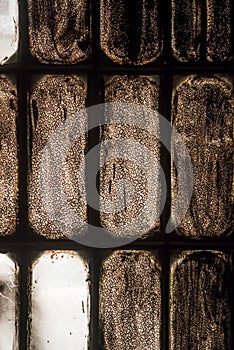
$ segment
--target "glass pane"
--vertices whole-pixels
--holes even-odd
[[[160,350],[161,310],[161,297],[160,266],[153,254],[143,251],[117,251],[105,260],[103,267],[101,283],[101,302],[100,309],[102,326],[103,330],[104,346],[104,350],[111,350],[115,349],[122,350],[138,350],[142,349],[153,350]]]
[[[65,0],[61,1],[57,0],[29,0],[29,32],[31,53],[42,63],[59,64],[74,64],[87,58],[90,50],[90,23],[89,0]]]
[[[206,2],[207,8],[207,58],[212,61],[221,61],[226,59],[231,58],[232,48],[232,39],[231,28],[232,24],[231,17],[231,0],[209,0]]]
[[[105,54],[112,60],[120,64],[129,64],[142,65],[153,61],[159,56],[162,46],[162,36],[159,24],[160,11],[159,0],[144,0],[128,1],[120,0],[117,7],[115,0],[101,0],[101,47]]]
[[[68,251],[47,251],[40,256],[34,263],[32,269],[31,308],[31,316],[30,349],[46,350],[47,349],[62,350],[66,349],[73,350],[79,350],[88,349],[89,335],[90,307],[89,280],[89,274],[88,265],[76,252]]]
[[[60,238],[72,238],[74,234],[79,234],[85,229],[87,220],[84,156],[86,145],[86,139],[85,134],[87,122],[87,115],[84,109],[86,105],[87,86],[82,79],[76,76],[45,76],[36,83],[30,98],[30,106],[32,126],[32,160],[29,185],[29,216],[32,227],[39,233],[51,239]],[[70,125],[71,120],[76,122],[75,126],[82,135],[81,137],[74,141],[74,137],[73,130]],[[59,170],[59,177],[57,179],[55,171]],[[76,228],[74,232],[74,224]]]
[[[233,135],[232,126],[232,118],[233,114],[232,103],[232,86],[230,82],[224,78],[217,77],[213,76],[208,78],[191,76],[178,84],[174,93],[174,126],[180,134],[189,151],[193,166],[194,183],[193,186],[193,193],[189,208],[178,229],[179,234],[198,239],[204,237],[211,237],[220,236],[228,232],[232,226],[232,199],[231,197],[233,176],[232,163],[232,139]],[[180,213],[180,206],[175,207],[178,185],[179,181],[184,184],[185,188],[188,187],[191,180],[186,176],[186,163],[182,153],[177,145],[172,143],[172,156],[177,159],[180,170],[180,178],[173,164],[172,173],[172,216],[175,220]]]
[[[15,61],[11,57],[16,53],[18,49],[19,35],[19,30],[18,7],[18,0],[0,0],[0,65],[11,61]]]
[[[185,62],[191,60],[198,60],[200,57],[201,33],[201,0],[172,0],[172,47],[174,56],[180,61]]]
[[[172,0],[172,46],[174,55],[179,61],[186,62],[192,60],[199,60],[201,45],[205,45],[204,50],[206,50],[207,59],[211,61],[222,61],[228,58],[231,58],[232,45],[231,38],[231,0],[226,0],[222,1],[216,0],[208,0],[203,2],[202,0]],[[201,29],[206,27],[206,33]],[[206,7],[202,6],[205,2]]]
[[[11,82],[4,78],[0,77],[0,235],[4,235],[12,233],[16,228],[17,212],[18,175],[17,145],[16,125],[17,109],[18,109],[17,102],[16,91],[15,87]]]
[[[171,294],[170,305],[171,310],[170,335],[170,350],[176,350],[204,349],[211,350],[215,349],[226,350],[231,350],[231,303],[233,292],[231,289],[231,276],[229,258],[225,253],[213,251],[191,252],[184,253],[176,258],[171,269],[171,283],[170,290]]]
[[[159,97],[159,86],[158,82],[155,78],[123,76],[116,76],[106,83],[105,90],[105,102],[118,102],[131,104],[131,108],[121,105],[121,112],[119,104],[105,110],[105,122],[108,124],[102,128],[100,137],[102,141],[101,148],[100,193],[101,222],[103,226],[109,230],[114,237],[131,237],[135,235],[139,232],[139,236],[147,233],[159,225],[158,221],[160,208],[161,188],[159,178],[160,143],[155,135],[159,135],[159,121],[158,114],[153,111],[158,111]],[[116,121],[116,116],[121,113],[121,124]],[[139,104],[143,109],[139,113]],[[150,132],[146,131],[146,127]]]
[[[11,260],[6,254],[0,254],[0,308],[1,312],[0,323],[0,349],[9,350],[18,350],[18,341],[17,330],[18,324],[17,311],[18,307],[17,303],[18,287],[18,269],[16,263]]]

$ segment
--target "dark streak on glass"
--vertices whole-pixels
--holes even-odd
[[[161,308],[161,294],[160,267],[158,262],[154,256],[150,253],[145,251],[117,251],[105,260],[103,266],[101,284],[101,296],[100,313],[103,330],[104,346],[104,350],[111,350],[115,349],[122,350],[138,350],[142,349],[153,350],[160,350]]]
[[[192,60],[198,60],[200,55],[201,35],[201,4],[202,0],[172,0],[172,47],[174,55],[179,61],[186,62]]]
[[[232,199],[231,195],[232,191],[233,172],[232,168],[233,160],[232,152],[233,144],[233,128],[232,123],[233,109],[232,84],[224,78],[216,77],[197,77],[191,76],[178,85],[174,93],[174,120],[173,125],[181,135],[183,141],[188,148],[193,166],[193,170],[194,182],[192,199],[188,210],[178,228],[178,233],[188,237],[199,239],[205,237],[216,237],[228,232],[232,226],[233,221],[232,208]],[[184,185],[185,189],[190,180],[186,175],[186,168],[182,152],[172,144],[172,153],[174,157],[177,157],[180,173],[184,174]],[[178,182],[178,177],[173,164],[172,181],[172,217],[176,218],[179,212],[175,211],[175,206]],[[183,200],[181,204],[183,207]]]
[[[68,119],[75,115],[81,118],[81,123],[85,130],[85,126],[87,122],[84,115],[78,113],[86,108],[87,85],[77,76],[53,75],[43,76],[35,85],[30,100],[30,106],[32,125],[32,138],[31,171],[29,175],[29,215],[30,223],[36,232],[49,238],[53,239],[70,237],[70,233],[66,232],[61,232],[50,219],[43,205],[40,181],[40,173],[43,150],[50,140],[52,136],[59,126]],[[62,178],[63,190],[71,207],[75,210],[77,216],[81,219],[85,227],[87,219],[86,196],[84,182],[84,171],[78,172],[84,157],[86,146],[86,138],[84,134],[76,141],[68,152],[61,176]],[[56,198],[50,198],[51,205],[56,216]],[[58,151],[57,156],[61,156],[60,151],[60,143],[65,141],[61,140],[56,146]],[[57,161],[52,157],[51,162]],[[69,227],[69,221],[66,226]]]
[[[16,90],[14,90],[14,86],[6,78],[0,78],[0,235],[6,235],[11,233],[15,230],[16,226],[18,207],[18,173],[17,142],[16,121],[18,109],[17,104]]]
[[[157,114],[153,113],[158,110],[159,92],[159,87],[157,79],[141,76],[137,77],[129,76],[115,76],[105,85],[105,102],[110,103],[119,102],[118,106],[109,108],[105,114],[105,119],[107,122],[112,121],[112,124],[106,125],[100,130],[102,136],[101,159],[105,164],[100,168],[100,193],[101,197],[100,201],[101,215],[100,213],[101,225],[111,231],[112,235],[120,237],[130,237],[135,234],[136,230],[142,230],[142,235],[147,235],[152,230],[159,227],[159,210],[161,194],[161,186],[159,176],[159,170],[147,154],[136,147],[143,144],[155,158],[159,161],[160,153],[160,145],[156,136],[159,132],[159,120]],[[118,146],[105,144],[109,140],[116,142],[121,138],[132,142],[136,146],[127,148]],[[148,133],[147,131],[135,126],[140,120],[143,125],[150,125],[153,134]],[[124,125],[116,123],[114,116],[122,113]],[[141,116],[137,110],[137,105],[143,106],[148,109],[141,111]],[[124,102],[132,105],[131,111],[124,109]],[[117,192],[119,200],[116,200]],[[130,190],[129,182],[132,185]],[[150,203],[147,202],[150,196]]]
[[[101,0],[101,48],[108,57],[119,64],[127,64],[142,65],[154,61],[160,54],[162,46],[162,35],[161,28],[159,28],[159,0],[145,0],[129,1],[127,2],[120,0],[117,5],[115,0]]]
[[[231,331],[231,300],[233,293],[231,278],[231,265],[229,256],[221,252],[213,251],[203,251],[198,252],[188,252],[176,258],[173,263],[171,271],[171,283],[170,287],[171,299],[170,313],[171,317],[170,322],[170,350],[196,350],[201,349],[212,350],[216,349],[223,350],[232,350]]]
[[[74,64],[86,59],[90,52],[90,21],[89,0],[83,0],[77,1],[75,0],[29,0],[29,32],[31,53],[42,63],[55,64]]]

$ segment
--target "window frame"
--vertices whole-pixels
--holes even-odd
[[[0,66],[0,74],[16,78],[17,82],[19,113],[17,123],[19,169],[19,208],[17,228],[14,234],[4,237],[0,237],[0,252],[8,252],[14,256],[19,266],[19,350],[26,350],[28,346],[28,320],[30,304],[29,293],[29,285],[32,261],[44,250],[74,250],[88,257],[90,263],[91,295],[90,350],[102,349],[102,339],[99,326],[99,286],[102,261],[109,253],[118,249],[98,249],[82,246],[76,242],[67,240],[48,240],[35,234],[28,222],[27,210],[28,206],[27,199],[27,180],[30,161],[29,138],[30,133],[29,118],[29,106],[30,76],[48,74],[69,74],[86,75],[88,83],[88,107],[103,102],[104,83],[102,77],[104,75],[158,75],[160,79],[160,112],[167,120],[171,122],[171,114],[173,79],[174,75],[209,74],[226,74],[231,76],[234,68],[233,61],[224,62],[219,64],[207,62],[203,59],[196,63],[179,63],[172,57],[171,48],[171,0],[165,0],[161,9],[163,17],[164,51],[160,59],[145,66],[120,66],[112,62],[101,52],[99,43],[100,25],[99,20],[100,12],[99,8],[100,0],[91,0],[92,26],[92,46],[93,58],[82,62],[76,65],[49,65],[41,64],[30,56],[28,42],[28,16],[27,1],[19,0],[20,35],[19,52],[19,59],[17,63],[11,63]],[[162,321],[161,338],[162,350],[169,350],[169,295],[170,257],[174,251],[181,250],[211,249],[224,251],[231,254],[234,249],[233,233],[219,238],[205,239],[197,241],[178,236],[174,232],[170,234],[165,234],[165,227],[170,215],[171,162],[169,152],[162,146],[161,163],[166,175],[167,185],[167,199],[161,218],[161,230],[145,240],[138,240],[119,249],[127,249],[156,251],[159,256],[162,266]],[[89,149],[99,142],[99,131],[95,129],[90,131],[88,137]],[[99,222],[98,213],[89,209],[89,222],[94,224]]]

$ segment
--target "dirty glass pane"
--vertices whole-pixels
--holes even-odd
[[[201,33],[201,0],[172,0],[172,47],[174,56],[180,61],[185,62],[191,60],[198,60],[200,57]]]
[[[121,64],[126,64],[143,65],[155,60],[160,54],[162,46],[162,36],[161,29],[159,25],[160,12],[160,0],[142,0],[128,1],[120,0],[117,5],[115,0],[101,0],[101,18],[100,22],[101,30],[101,48],[108,57],[115,62]]]
[[[113,105],[105,110],[105,125],[100,132],[101,145],[100,196],[101,222],[103,226],[109,230],[114,237],[129,237],[136,236],[139,231],[138,237],[147,233],[159,225],[159,218],[161,191],[159,176],[160,145],[157,136],[159,136],[159,118],[157,113],[159,101],[159,83],[155,77],[147,77],[117,76],[110,79],[105,86],[105,102],[110,103],[118,102],[123,104]],[[118,115],[122,119],[115,120]],[[124,103],[129,104],[125,108]],[[139,114],[139,105],[141,109]]]
[[[85,229],[87,220],[85,180],[84,154],[86,146],[86,139],[85,134],[87,122],[87,116],[85,111],[81,113],[86,104],[87,87],[85,82],[77,76],[59,76],[45,76],[36,83],[30,97],[30,112],[32,128],[32,145],[31,168],[29,180],[29,216],[30,222],[35,231],[51,239],[62,238],[72,238],[74,234],[79,234]],[[76,138],[77,130],[82,136]],[[73,126],[74,122],[77,129],[75,132]],[[55,171],[59,172],[56,177]],[[67,129],[65,133],[65,125]]]
[[[226,59],[231,58],[232,48],[232,38],[231,29],[232,25],[231,14],[231,7],[232,5],[231,0],[209,0],[206,2],[207,8],[207,56],[208,60],[213,61],[221,61]]]
[[[200,251],[198,252],[186,252],[176,257],[173,262],[171,269],[170,298],[170,350],[177,350],[204,349],[211,350],[215,349],[226,350],[231,350],[231,302],[233,294],[231,278],[230,257],[222,252],[212,251]]]
[[[17,112],[18,108],[17,104],[16,89],[14,85],[8,80],[0,76],[0,235],[6,235],[11,233],[16,229],[17,211],[18,176],[17,144],[16,123]]]
[[[0,254],[0,308],[1,312],[0,323],[0,349],[9,350],[17,350],[18,348],[17,330],[18,324],[18,318],[17,314],[18,310],[17,300],[18,286],[18,269],[16,263],[11,260],[6,254]]]
[[[187,78],[178,84],[174,92],[173,103],[173,125],[181,135],[182,139],[189,151],[193,167],[193,193],[189,208],[185,216],[178,227],[178,233],[192,238],[215,237],[220,236],[226,233],[231,229],[233,220],[232,213],[232,190],[233,172],[232,167],[233,163],[232,152],[233,145],[232,143],[233,135],[232,120],[233,116],[232,93],[232,85],[229,80],[217,76],[210,77],[192,76]],[[180,214],[181,205],[183,207],[184,203],[182,198],[180,198],[180,205],[175,206],[177,199],[178,184],[182,183],[185,189],[189,187],[190,179],[187,175],[185,158],[177,144],[172,141],[172,155],[174,159],[177,159],[179,172],[177,172],[174,163],[172,167],[172,217],[174,221]]]
[[[89,55],[90,47],[90,21],[89,0],[62,0],[64,1],[56,0],[29,0],[29,30],[30,46],[31,52],[40,62],[49,64],[74,64],[85,59]]]
[[[60,350],[68,349],[71,350],[88,350],[89,334],[90,306],[89,281],[89,276],[88,265],[76,252],[70,251],[47,251],[40,256],[34,263],[32,267],[31,303],[30,340],[30,349],[39,350],[53,349]]]
[[[218,0],[209,0],[205,1],[199,0],[172,0],[172,47],[174,56],[180,61],[185,62],[200,59],[201,45],[206,52],[207,59],[210,61],[223,61],[231,57],[232,50],[231,33],[231,0],[226,0],[222,1]],[[207,28],[205,33],[202,27]]]
[[[115,349],[122,350],[138,350],[142,349],[153,350],[160,350],[161,310],[161,296],[160,267],[159,263],[153,254],[143,251],[126,251],[117,251],[105,260],[102,271],[100,295],[100,313],[104,345],[104,350],[111,350]]]
[[[17,52],[18,48],[19,36],[19,30],[18,7],[18,0],[0,0],[0,65],[11,61],[11,62],[16,60],[11,59],[13,55]]]

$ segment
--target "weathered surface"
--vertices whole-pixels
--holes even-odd
[[[16,52],[17,52],[19,40],[19,30],[18,7],[18,0],[0,0],[0,64],[7,63]]]
[[[162,37],[160,25],[159,24],[160,12],[159,0],[142,0],[128,1],[128,2],[121,0],[117,4],[115,0],[101,0],[101,47],[105,54],[112,60],[120,64],[129,64],[142,65],[155,60],[160,54],[162,46]]]
[[[233,137],[232,118],[233,113],[232,86],[225,78],[213,77],[207,78],[203,77],[190,77],[178,85],[174,93],[174,118],[173,125],[181,135],[182,139],[189,150],[193,166],[194,183],[193,188],[193,193],[190,206],[184,218],[178,227],[179,234],[198,239],[205,237],[214,237],[221,236],[231,228],[233,220],[232,211],[233,200],[231,195],[232,191],[233,173],[232,166],[233,162],[232,153],[232,141]],[[183,155],[172,141],[172,155],[177,158],[181,179],[178,178],[178,173],[173,164],[172,171],[172,219],[176,219],[181,209],[179,205],[175,211],[178,182],[183,180],[185,188],[190,180],[186,175],[186,170]],[[183,208],[183,200],[181,200],[181,205]]]
[[[221,1],[217,0],[210,0],[206,2],[207,6],[207,56],[208,60],[217,62],[218,61],[223,61],[232,57],[232,33],[231,26],[232,28],[231,11],[231,7],[232,5],[231,0],[225,0]]]
[[[232,350],[231,337],[231,301],[233,294],[231,287],[231,277],[229,257],[225,253],[214,251],[187,252],[175,259],[172,266],[170,290],[170,315],[171,319],[170,326],[170,350],[199,350],[199,349],[212,350],[216,349],[223,350]]]
[[[84,59],[88,56],[90,49],[90,25],[89,0],[52,0],[29,0],[29,32],[31,53],[42,63],[59,64],[74,64]]]
[[[18,184],[18,170],[17,147],[16,119],[18,110],[16,92],[15,86],[4,78],[0,78],[0,235],[4,235],[12,233],[16,228],[17,214]]]
[[[32,267],[31,303],[30,344],[30,349],[38,350],[61,349],[78,349],[87,350],[89,341],[90,302],[89,282],[89,276],[88,265],[75,251],[47,251],[38,258],[34,263]]]
[[[1,337],[0,338],[0,348],[6,350],[18,350],[18,336],[17,332],[19,324],[18,321],[18,301],[17,297],[18,293],[18,268],[15,262],[5,254],[0,254],[0,307],[1,311],[0,324]]]
[[[84,156],[86,145],[86,139],[85,135],[87,120],[87,113],[79,114],[80,111],[86,107],[86,100],[87,88],[85,83],[77,76],[45,76],[35,85],[30,99],[30,103],[32,127],[32,144],[31,167],[29,186],[29,216],[32,227],[40,234],[53,239],[64,237],[72,238],[74,232],[72,230],[72,224],[66,216],[62,218],[61,227],[65,226],[67,231],[61,232],[58,226],[51,222],[51,217],[56,220],[60,214],[58,211],[58,204],[64,192],[70,207],[74,210],[74,217],[77,217],[81,223],[81,227],[77,227],[77,233],[81,232],[85,227],[87,219],[86,197],[85,184],[85,170],[80,166],[84,160]],[[41,173],[41,163],[43,152],[56,129],[75,114],[79,120],[83,136],[78,139],[71,148],[68,153],[61,172],[63,193],[58,192],[54,193],[54,197],[49,198],[50,206],[50,217],[44,207],[42,200],[41,183],[40,179]],[[48,168],[53,169],[53,165],[62,154],[63,150],[61,145],[69,142],[70,133],[65,139],[58,140],[56,147],[57,152],[56,158],[51,150],[51,157],[48,161]],[[72,134],[72,129],[68,131]]]
[[[172,0],[172,47],[174,56],[181,62],[196,61],[201,60],[201,49],[206,52],[206,56],[209,61],[221,62],[231,58],[232,54],[231,25],[231,0],[226,0],[222,1],[216,0],[185,0]]]
[[[122,350],[160,350],[161,310],[161,294],[160,267],[155,257],[150,253],[143,251],[117,251],[104,261],[103,268],[101,286],[101,319],[103,328],[104,350],[111,350],[115,349]]]
[[[157,112],[159,97],[159,85],[157,81],[143,76],[139,77],[116,76],[105,85],[105,102],[110,103],[118,102],[123,104],[115,105],[105,111],[105,122],[109,123],[101,129],[101,146],[100,195],[101,223],[106,228],[116,237],[128,237],[144,235],[159,225],[161,190],[159,175],[160,169],[159,165],[160,157],[160,146],[157,136],[159,137],[159,120]],[[121,115],[121,122],[116,122],[115,115]],[[130,104],[131,108],[125,108],[124,103]],[[141,113],[137,110],[138,105],[142,108]]]
[[[200,57],[201,33],[201,0],[172,0],[172,47],[174,56],[180,61],[185,62],[191,60],[198,60]]]

